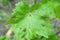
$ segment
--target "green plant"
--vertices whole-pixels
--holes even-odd
[[[0,36],[0,40],[10,40],[10,38],[8,38],[5,36]]]
[[[8,18],[8,14],[2,11],[0,11],[0,22],[1,22],[7,19]]]
[[[57,40],[57,38],[52,30],[52,24],[51,24],[51,21],[53,18],[55,18],[59,16],[60,17],[60,15],[59,15],[60,12],[59,12],[59,9],[60,8],[59,5],[60,5],[60,3],[58,2],[58,0],[53,0],[52,2],[51,0],[42,0],[41,3],[39,4],[36,3],[36,0],[35,1],[34,5],[31,6],[29,6],[29,4],[27,2],[19,2],[16,4],[16,8],[13,10],[13,14],[6,24],[12,24],[12,27],[13,29],[12,30],[14,32],[14,37],[16,40],[39,40],[42,37],[43,37],[42,40],[53,40],[54,39],[54,40]],[[53,38],[51,39],[51,37]],[[57,14],[55,15],[55,14]],[[52,36],[52,35],[54,35]],[[38,5],[38,6],[37,6]],[[58,8],[57,8],[58,7]]]
[[[10,0],[0,0],[1,3],[6,3],[12,1]]]

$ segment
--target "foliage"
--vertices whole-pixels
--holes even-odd
[[[53,34],[49,36],[50,37],[46,39],[46,38],[41,39],[44,40],[58,40],[56,34]]]
[[[14,24],[25,18],[24,17],[27,15],[28,12],[29,12],[29,5],[27,3],[24,2],[25,3],[21,2],[16,4],[17,7],[13,11],[14,12],[10,19],[8,20],[8,23],[11,23]],[[18,14],[17,14],[18,13]],[[17,15],[17,16],[16,16]]]
[[[12,1],[10,0],[0,0],[1,3],[6,3]]]
[[[55,12],[56,10],[56,15],[59,19],[60,17],[60,10],[59,12],[60,8],[60,5],[57,6]]]
[[[0,40],[10,40],[10,38],[8,38],[5,36],[0,36]]]
[[[14,37],[16,40],[38,40],[39,38],[42,37],[42,36],[46,38],[44,40],[57,40],[56,36],[53,35],[54,32],[53,33],[51,29],[52,29],[52,25],[50,20],[52,20],[53,18],[56,18],[58,16],[60,17],[60,15],[59,14],[60,12],[59,11],[60,8],[59,8],[59,2],[56,2],[56,1],[42,0],[40,4],[36,4],[36,5],[35,4],[33,6],[29,6],[27,2],[19,2],[16,4],[16,8],[13,10],[13,14],[10,19],[8,20],[7,24],[12,24],[12,28],[14,28],[12,30],[14,32]],[[36,5],[38,5],[39,7],[37,8],[37,6]],[[55,14],[57,14],[56,16]],[[53,38],[52,36],[54,36]],[[52,37],[52,39],[50,39]],[[49,35],[52,35],[52,36]],[[58,8],[57,8],[58,7]],[[43,38],[42,39],[43,39]],[[56,39],[55,38],[56,38]]]
[[[4,13],[6,12],[1,11],[0,14],[0,22],[4,21],[4,19],[5,21],[7,17],[8,19],[8,14]]]

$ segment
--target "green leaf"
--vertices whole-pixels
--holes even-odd
[[[42,38],[42,40],[58,40],[57,35],[55,34],[50,35],[48,38]]]
[[[16,36],[15,36],[15,38],[18,37],[17,40],[18,40],[18,38],[22,38],[23,39],[23,38],[26,38],[27,40],[31,40],[33,37],[37,37],[37,34],[38,36],[43,36],[47,38],[49,34],[50,35],[51,32],[50,26],[52,25],[48,21],[42,20],[41,19],[39,20],[39,18],[37,18],[38,17],[33,15],[32,16],[29,15],[24,20],[22,20],[22,22],[20,22],[20,23],[16,24],[13,26],[13,30]],[[19,32],[19,30],[21,31]],[[19,36],[19,34],[21,35]],[[48,26],[48,25],[50,25]],[[15,29],[16,29],[16,30]],[[16,33],[15,33],[16,32]],[[24,35],[24,36],[23,35]],[[18,36],[19,36],[19,37]],[[23,37],[22,37],[23,36]]]
[[[59,11],[60,9],[60,3],[55,1],[51,1],[50,4],[50,5],[54,11],[55,13],[56,18],[60,18],[60,14],[59,16],[60,13]]]
[[[5,36],[0,36],[0,40],[11,40]]]
[[[55,8],[56,13],[56,17],[59,18],[60,18],[60,5]]]
[[[25,2],[20,2],[16,4],[16,8],[13,10],[13,14],[9,20],[8,20],[7,24],[13,24],[17,23],[23,19],[29,11],[29,5]]]
[[[58,40],[57,36],[54,34],[52,36],[51,34],[47,40]]]
[[[14,36],[16,40],[34,40],[34,38],[36,38],[36,40],[40,37],[42,36],[46,38],[49,38],[49,35],[53,34],[53,32],[51,31],[52,25],[51,22],[49,20],[55,18],[54,4],[53,3],[51,4],[50,2],[47,2],[46,4],[40,4],[40,5],[38,5],[38,6],[40,6],[40,7],[37,8],[37,5],[34,6],[34,5],[31,8],[29,7],[30,6],[25,4],[25,2],[20,2],[16,5],[17,7],[14,9],[14,11],[13,11],[13,16],[9,19],[8,23],[14,24],[12,26],[14,27],[12,27],[13,29],[12,29],[14,33]],[[32,11],[31,11],[32,8]],[[53,4],[53,6],[52,5]],[[41,6],[40,6],[41,5]],[[33,7],[34,7],[34,8]],[[29,9],[30,8],[30,9]],[[15,18],[14,18],[15,17]]]
[[[51,30],[52,26],[50,22],[48,21],[50,20],[45,20],[46,16],[50,18],[54,18],[55,14],[54,16],[54,11],[50,6],[48,3],[43,5],[40,7],[40,8],[34,11],[28,13],[23,20],[18,23],[13,25],[13,31],[15,34],[15,36],[16,40],[23,40],[25,39],[30,40],[34,38],[40,36],[38,37],[43,36],[47,38],[48,38],[48,37],[51,33],[52,31]],[[19,36],[19,37],[18,38],[18,36]],[[20,38],[21,39],[19,39],[19,38]]]
[[[37,4],[32,5],[30,9],[32,10],[30,11],[38,10],[36,9],[40,8],[40,4],[37,3]]]
[[[55,12],[53,6],[51,6],[51,3],[47,3],[42,5],[41,4],[40,8],[34,11],[34,14],[40,16],[50,18],[50,19],[55,18]]]
[[[53,0],[55,1],[60,3],[60,0]]]
[[[51,0],[41,0],[41,3],[44,4],[45,4]]]

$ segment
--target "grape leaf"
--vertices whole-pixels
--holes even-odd
[[[35,5],[31,6],[31,9],[28,4],[25,4],[25,2],[22,2],[21,3],[20,2],[16,5],[16,8],[14,9],[12,17],[9,19],[9,21],[8,21],[8,25],[9,23],[14,24],[12,25],[13,27],[12,27],[13,29],[12,29],[14,33],[14,37],[16,40],[31,40],[35,38],[38,38],[41,37],[42,35],[43,37],[48,38],[50,34],[51,35],[53,32],[51,31],[52,25],[51,22],[49,20],[55,18],[55,11],[54,8],[55,8],[54,6],[56,5],[54,3],[48,2],[46,3],[38,5],[39,7],[37,8],[37,5],[34,6]],[[31,10],[33,10],[31,11]],[[33,7],[34,7],[34,8]],[[36,7],[36,8],[35,7]],[[32,8],[33,8],[33,9]],[[15,17],[15,18],[14,18]],[[36,40],[37,40],[37,39]]]
[[[23,20],[18,23],[13,25],[13,31],[15,35],[16,40],[26,40],[24,39],[29,40],[30,40],[38,36],[41,37],[39,36],[43,36],[47,38],[48,38],[48,35],[50,35],[52,31],[51,30],[52,26],[50,22],[48,21],[50,20],[45,20],[46,17],[42,18],[40,17],[43,16],[47,16],[49,18],[54,18],[55,17],[54,12],[54,11],[50,6],[48,3],[43,5],[40,7],[40,8],[34,11],[28,13],[23,19]]]
[[[38,36],[44,36],[44,37],[48,37],[49,34],[51,33],[51,29],[50,28],[51,27],[51,24],[48,21],[42,20],[41,19],[39,20],[39,18],[36,16],[35,15],[32,15],[32,16],[29,15],[24,20],[22,20],[23,21],[12,27],[14,27],[14,32],[16,35],[19,35],[20,34],[20,37],[19,38],[22,38],[22,36],[23,36],[23,38],[26,38],[27,40],[31,40],[32,38],[36,36],[37,37],[37,34]],[[26,34],[23,36],[23,34]],[[20,32],[19,32],[20,29]],[[48,26],[48,25],[50,25]],[[16,36],[16,37],[18,37]],[[16,30],[15,29],[16,29]],[[16,31],[17,31],[17,32]],[[16,32],[16,33],[15,32]],[[22,35],[22,36],[21,35]],[[17,39],[18,40],[18,39]]]

